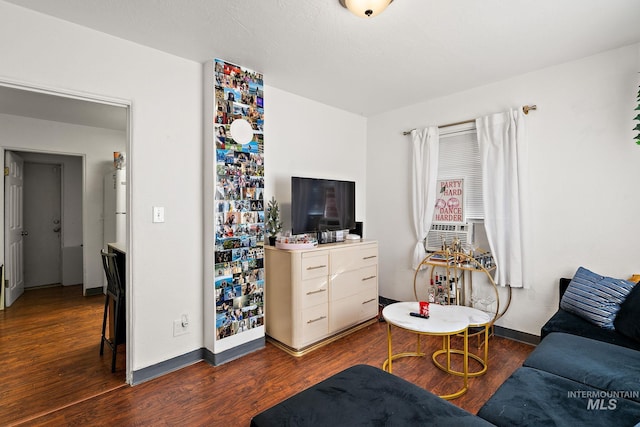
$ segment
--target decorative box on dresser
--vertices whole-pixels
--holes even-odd
[[[354,330],[378,315],[378,242],[366,241],[324,244],[310,249],[288,250],[278,249],[271,246],[265,247],[266,274],[265,293],[266,316],[265,323],[267,336],[292,354],[300,355],[307,351],[336,337]]]

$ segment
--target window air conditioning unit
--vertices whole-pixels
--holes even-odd
[[[473,233],[473,223],[456,224],[446,223],[440,223],[436,222],[431,225],[431,228],[424,242],[426,252],[432,252],[441,250],[443,239],[449,247],[457,236],[463,247],[467,244],[472,241]]]

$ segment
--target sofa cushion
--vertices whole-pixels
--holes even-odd
[[[477,415],[498,426],[632,426],[640,421],[640,403],[617,397],[612,397],[606,392],[544,371],[522,366],[513,373],[481,408]]]
[[[600,389],[622,392],[626,398],[640,402],[640,352],[627,348],[591,339],[563,333],[550,333],[528,357],[522,365],[542,370],[584,384]]]
[[[624,302],[622,303],[614,321],[615,329],[622,334],[639,342],[640,342],[640,285],[636,285],[630,292]]]
[[[599,275],[583,267],[579,267],[561,300],[561,308],[577,315],[605,329],[614,329],[614,320],[621,304],[625,299],[635,284],[629,281]]]
[[[330,427],[347,426],[412,426],[435,425],[468,426],[491,426],[486,421],[407,381],[374,367],[365,365],[355,365],[293,396],[253,417],[251,427],[292,426],[326,426]]]
[[[580,317],[564,310],[560,309],[546,322],[541,329],[541,339],[545,339],[550,334],[554,332],[562,332],[589,338],[630,348],[640,351],[640,342],[634,340],[623,335],[615,330],[604,329],[591,323]]]

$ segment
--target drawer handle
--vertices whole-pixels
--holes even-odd
[[[362,278],[362,282],[363,281],[374,279],[376,278],[375,274],[374,276],[370,276],[368,277]]]
[[[327,291],[327,289],[319,289],[319,290],[307,292],[306,295],[310,295],[319,293]]]
[[[364,260],[375,258],[377,257],[376,255],[373,255],[369,256],[363,257],[363,261]]]
[[[372,302],[376,300],[377,299],[373,298],[369,300],[363,302],[362,305]]]
[[[318,317],[318,318],[307,321],[307,324],[310,324],[315,322],[320,321],[327,318],[326,316],[322,316]]]
[[[307,270],[312,270],[324,268],[328,267],[325,265],[320,265],[318,266],[313,266],[307,267]]]

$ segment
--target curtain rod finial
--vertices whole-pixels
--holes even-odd
[[[537,110],[537,105],[533,105],[529,106],[530,105],[526,105],[522,107],[522,109],[525,115],[528,115],[529,111],[533,110]]]

